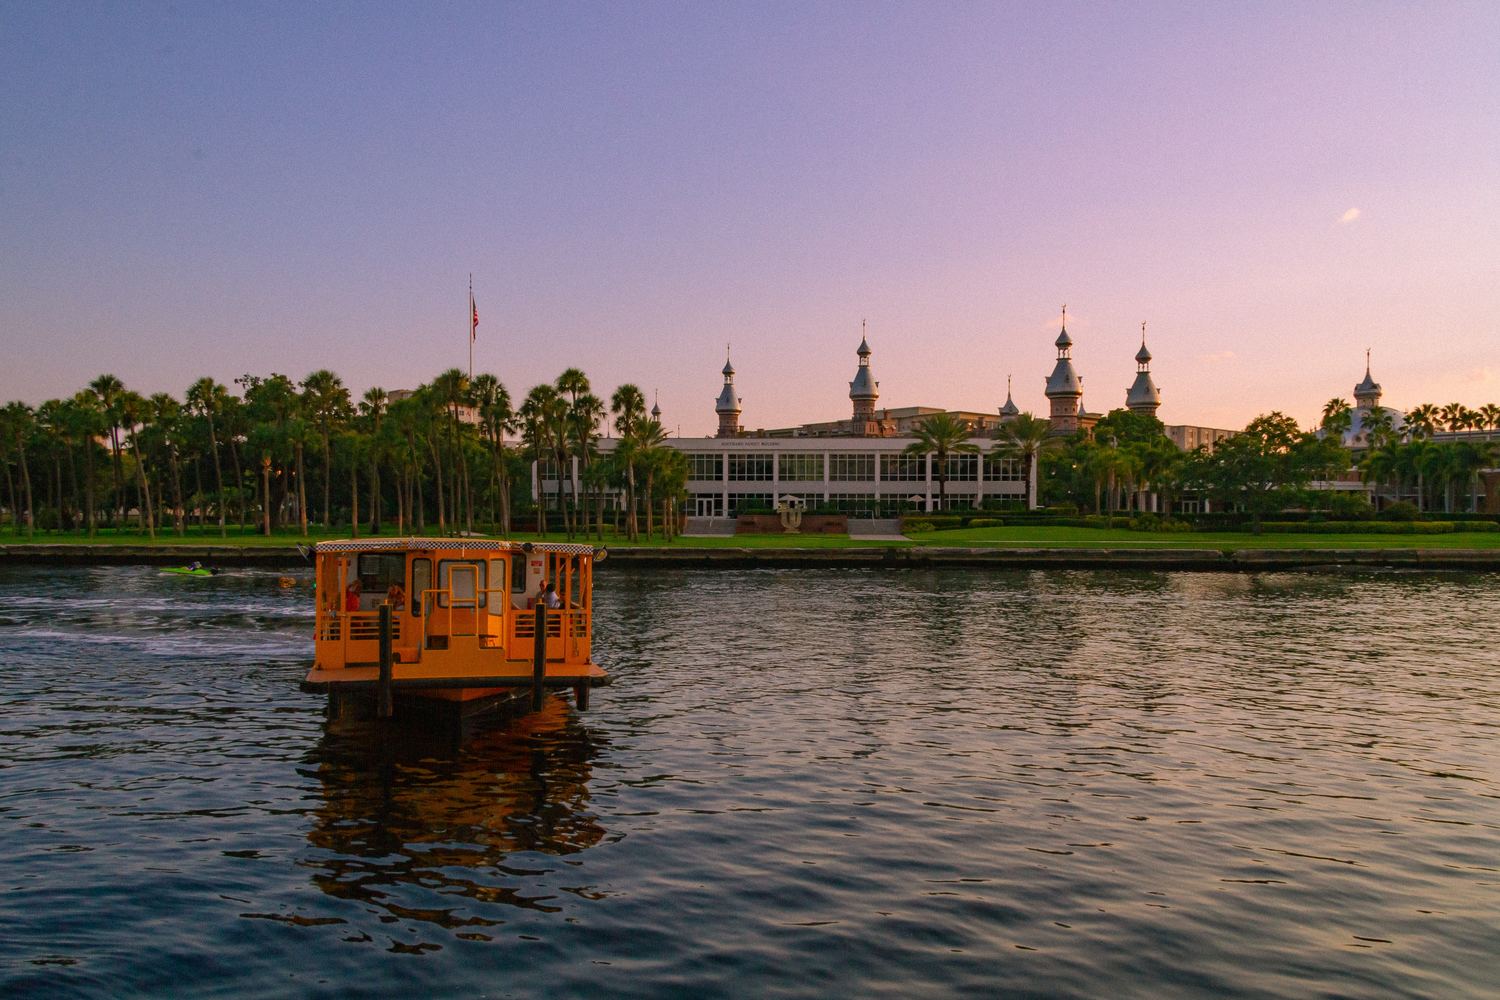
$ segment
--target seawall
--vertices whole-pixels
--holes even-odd
[[[1500,571],[1500,549],[1245,549],[1228,552],[1216,549],[1034,548],[974,548],[927,546],[874,546],[826,549],[716,547],[712,548],[613,548],[600,570],[614,565],[695,568],[918,568],[957,567],[1011,569],[1109,569],[1244,572],[1345,567],[1421,570]],[[0,544],[0,562],[61,565],[129,564],[180,565],[196,560],[216,566],[302,567],[308,565],[294,546],[178,545],[164,546],[65,544]]]

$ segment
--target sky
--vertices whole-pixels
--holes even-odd
[[[1040,414],[1063,303],[1089,411],[1121,407],[1145,328],[1166,422],[1235,428],[1274,409],[1308,424],[1363,377],[1366,348],[1388,405],[1500,403],[1500,3],[1481,3],[354,3],[0,4],[0,401],[65,396],[107,371],[138,391],[182,393],[196,378],[336,370],[353,390],[411,388],[449,367],[467,368],[469,275],[480,315],[473,370],[495,373],[515,397],[573,365],[605,396],[626,381],[659,400],[670,433],[711,434],[727,348],[748,429],[846,417],[863,321],[883,405],[995,411],[1013,375],[1015,403]]]

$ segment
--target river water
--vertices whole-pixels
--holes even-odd
[[[329,731],[319,698],[296,689],[310,651],[311,595],[262,570],[187,580],[143,568],[0,567],[0,996],[974,997],[1494,997],[1500,989],[1500,678],[1495,665],[1500,579],[1493,575],[743,570],[739,572],[600,570],[595,648],[616,679],[581,715],[564,699],[522,722],[484,728],[464,740],[382,737],[371,724]]]

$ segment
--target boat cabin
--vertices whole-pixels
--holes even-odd
[[[303,686],[333,693],[368,690],[377,679],[381,656],[381,608],[390,606],[391,687],[403,693],[444,700],[470,700],[533,683],[538,641],[543,644],[546,687],[573,688],[582,708],[589,687],[608,682],[605,673],[591,661],[593,564],[606,553],[586,544],[524,543],[488,539],[404,538],[321,542],[314,547],[316,588],[315,661]],[[537,636],[537,604],[545,605],[543,636]]]

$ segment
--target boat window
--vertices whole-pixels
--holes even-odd
[[[524,593],[526,589],[526,561],[523,557],[511,560],[510,579],[510,589],[512,593]]]
[[[383,596],[392,584],[405,586],[405,554],[398,552],[377,552],[358,554],[357,575],[365,594],[375,594]]]
[[[421,615],[423,611],[423,595],[431,586],[431,561],[428,557],[412,559],[412,584],[409,594],[409,601],[414,615]]]
[[[472,607],[478,590],[478,607],[485,607],[487,602],[483,592],[486,587],[486,562],[478,560],[439,560],[438,567],[440,591],[450,591],[457,607]],[[438,603],[441,607],[448,607],[448,595],[440,592]]]

